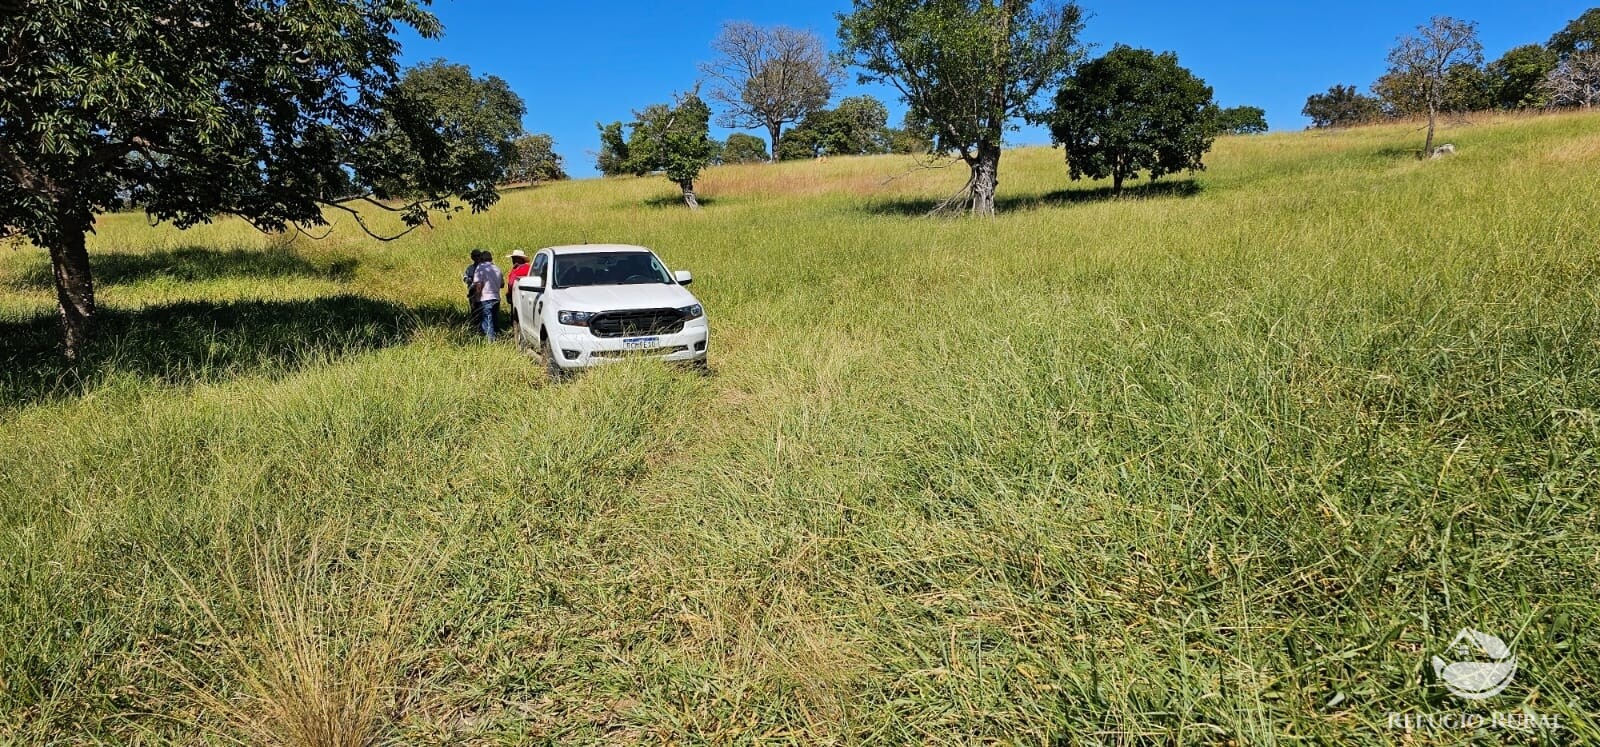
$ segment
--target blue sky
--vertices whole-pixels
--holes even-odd
[[[790,0],[786,2],[611,0],[596,2],[551,2],[524,0],[436,0],[433,9],[445,26],[444,38],[432,41],[405,34],[403,58],[408,64],[438,57],[467,64],[476,73],[502,76],[527,103],[526,128],[553,135],[572,175],[594,175],[592,151],[597,147],[596,121],[627,120],[631,111],[692,87],[701,76],[696,63],[711,59],[710,43],[724,20],[741,20],[814,29],[831,48],[836,45],[835,13],[850,9],[850,0]],[[1180,62],[1211,84],[1220,105],[1261,105],[1273,130],[1301,129],[1306,123],[1299,113],[1307,96],[1338,82],[1366,86],[1384,71],[1384,55],[1395,39],[1436,14],[1478,21],[1488,59],[1520,44],[1544,41],[1597,0],[1467,0],[1428,2],[1353,0],[1346,2],[1232,2],[1079,0],[1090,16],[1083,36],[1102,53],[1116,43],[1178,53]],[[888,104],[895,124],[904,110],[891,89],[860,86],[852,80],[837,96],[869,92]],[[1040,129],[1026,129],[1009,136],[1012,144],[1049,143]]]

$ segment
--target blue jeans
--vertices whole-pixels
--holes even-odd
[[[494,341],[496,336],[496,329],[499,300],[483,300],[477,303],[476,309],[480,327],[487,340]]]

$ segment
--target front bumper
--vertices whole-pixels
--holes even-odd
[[[704,319],[689,322],[679,333],[656,335],[660,343],[655,347],[641,350],[628,347],[624,337],[596,337],[585,328],[561,326],[550,339],[553,361],[563,369],[580,369],[630,358],[648,358],[672,362],[693,362],[706,360],[709,340],[709,329]]]

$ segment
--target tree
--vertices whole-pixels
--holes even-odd
[[[1301,114],[1312,120],[1312,127],[1320,129],[1361,125],[1375,121],[1383,117],[1379,100],[1361,93],[1355,87],[1336,84],[1323,93],[1309,96]]]
[[[1557,64],[1557,55],[1546,47],[1536,44],[1528,44],[1509,50],[1488,66],[1488,75],[1492,83],[1494,104],[1503,109],[1536,108],[1543,107],[1547,102],[1543,83]]]
[[[596,157],[596,168],[605,176],[614,176],[631,173],[629,165],[629,152],[623,122],[618,121],[607,124],[596,123],[600,133],[601,148]]]
[[[709,137],[710,109],[695,91],[675,98],[673,104],[655,104],[635,112],[626,141],[621,140],[623,125],[619,122],[601,126],[602,148],[598,165],[606,175],[625,173],[641,176],[660,172],[680,187],[685,204],[691,209],[700,209],[693,184],[701,171],[712,162],[717,153],[717,143]]]
[[[495,184],[503,183],[519,161],[517,138],[523,134],[521,120],[526,111],[523,100],[498,76],[474,77],[466,65],[436,59],[407,69],[395,88],[395,104],[385,114],[391,118],[410,116],[420,120],[415,127],[388,127],[392,131],[420,133],[427,143],[409,142],[407,138],[391,138],[385,142],[385,160],[399,167],[375,180],[375,191],[385,198],[413,197],[421,173],[441,167],[449,173],[488,174]]]
[[[1064,150],[1071,178],[1113,179],[1113,195],[1121,195],[1124,182],[1147,170],[1153,180],[1170,173],[1204,169],[1202,158],[1214,142],[1218,113],[1209,85],[1179,64],[1176,55],[1118,45],[1109,53],[1082,66],[1060,89],[1048,119],[1053,141]]]
[[[825,153],[824,135],[817,121],[819,115],[814,113],[785,135],[776,159],[784,161],[816,159]]]
[[[1428,24],[1417,27],[1417,35],[1400,38],[1389,54],[1390,75],[1398,76],[1412,91],[1425,108],[1428,118],[1427,133],[1422,155],[1432,152],[1438,113],[1448,101],[1448,74],[1452,67],[1462,63],[1475,67],[1482,64],[1482,47],[1477,38],[1476,23],[1437,15]]]
[[[1600,52],[1600,7],[1589,9],[1568,24],[1548,41],[1547,46],[1551,52],[1563,57],[1576,53],[1587,52]]]
[[[843,98],[830,115],[825,140],[825,152],[829,155],[867,155],[887,152],[889,148],[887,126],[888,112],[883,103],[868,95]]]
[[[802,120],[808,114],[826,106],[835,85],[842,77],[842,69],[830,59],[818,37],[813,33],[781,26],[765,28],[746,22],[728,22],[711,45],[719,56],[714,62],[703,64],[700,69],[714,82],[707,95],[725,107],[718,124],[733,128],[764,128],[769,134],[772,154],[779,152],[783,126]]]
[[[863,95],[843,99],[835,109],[825,109],[812,112],[787,134],[779,153],[780,160],[808,159],[826,155],[864,155],[890,152],[890,132],[887,126],[888,112],[883,104],[871,96]]]
[[[1427,111],[1427,105],[1421,93],[1417,75],[1395,71],[1391,71],[1379,77],[1372,85],[1371,90],[1375,95],[1383,117],[1392,118],[1404,118],[1425,115]]]
[[[1220,110],[1217,115],[1216,127],[1219,134],[1232,134],[1237,135],[1266,133],[1268,129],[1264,108],[1249,106],[1239,106]]]
[[[926,122],[919,121],[908,111],[902,118],[902,125],[898,128],[887,128],[887,134],[890,152],[900,154],[932,154],[935,136]]]
[[[936,135],[934,151],[958,154],[971,172],[965,188],[934,210],[941,211],[964,202],[974,215],[993,215],[1003,135],[1018,118],[1037,119],[1039,93],[1060,85],[1084,54],[1077,38],[1083,26],[1081,9],[1075,3],[1046,0],[853,0],[853,12],[839,15],[843,54],[865,70],[860,81],[887,83],[895,87],[918,121],[927,122]]]
[[[743,133],[734,133],[729,135],[721,154],[721,162],[731,164],[766,162],[770,160],[770,155],[765,141],[758,137]]]
[[[1484,110],[1494,107],[1495,87],[1487,71],[1479,66],[1463,62],[1452,65],[1446,72],[1439,88],[1436,108],[1438,112],[1458,113]],[[1426,86],[1421,72],[1391,70],[1376,81],[1372,86],[1387,117],[1397,118],[1426,115],[1429,111]]]
[[[506,177],[507,182],[535,183],[540,182],[565,180],[569,177],[564,170],[562,157],[553,151],[554,143],[553,137],[547,134],[537,133],[518,138],[515,142],[514,162]]]
[[[109,0],[5,0],[0,18],[0,233],[23,236],[50,253],[67,357],[80,358],[90,338],[97,305],[85,238],[99,212],[126,197],[143,206],[150,218],[183,228],[232,214],[267,232],[326,225],[323,209],[349,214],[365,229],[361,214],[343,197],[352,192],[370,208],[396,212],[409,230],[427,224],[435,211],[457,209],[453,195],[477,212],[495,203],[498,169],[486,168],[485,159],[459,158],[462,134],[444,127],[423,102],[413,101],[398,85],[396,27],[409,26],[428,39],[439,36],[440,26],[419,0],[319,0],[315,3]],[[377,202],[380,187],[401,188],[410,196],[398,205]]]
[[[1580,106],[1586,109],[1600,103],[1600,51],[1573,53],[1565,57],[1555,70],[1550,73],[1545,83],[1544,89],[1552,106]]]

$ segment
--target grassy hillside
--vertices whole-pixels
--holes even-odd
[[[1002,165],[1002,216],[992,221],[922,219],[920,213],[961,184],[960,169],[918,170],[903,156],[715,169],[703,181],[704,211],[678,209],[666,179],[582,181],[511,192],[495,210],[383,245],[344,229],[321,241],[263,237],[230,220],[186,232],[147,227],[141,215],[107,216],[92,239],[108,338],[92,364],[72,369],[54,357],[48,267],[37,250],[0,251],[0,738],[26,744],[475,744],[685,742],[726,743],[1318,744],[1583,743],[1600,737],[1600,293],[1600,117],[1576,115],[1459,123],[1444,131],[1461,155],[1424,163],[1408,157],[1421,137],[1409,126],[1222,139],[1199,177],[1108,201],[1103,185],[1068,182],[1056,151],[1008,151]],[[469,251],[583,242],[645,243],[694,276],[713,325],[713,377],[642,364],[610,367],[551,388],[510,344],[484,345],[466,335],[458,276]],[[1469,704],[1433,684],[1429,660],[1464,626],[1498,634],[1514,646],[1520,674],[1500,698]],[[1386,715],[1524,710],[1560,717],[1559,733],[1393,731]]]

